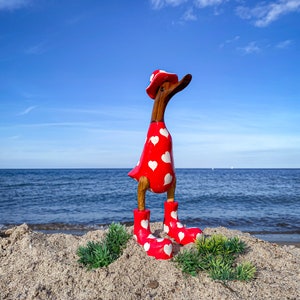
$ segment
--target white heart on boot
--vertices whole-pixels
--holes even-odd
[[[166,185],[172,182],[173,177],[172,176],[170,173],[167,173],[164,178],[164,185]]]
[[[169,245],[165,245],[164,247],[164,251],[169,257],[171,255],[172,251],[172,244],[167,244]]]
[[[183,232],[179,232],[178,236],[180,241],[184,238],[185,234]]]
[[[177,219],[178,216],[177,211],[172,211],[171,213],[171,217],[175,219]]]
[[[159,137],[157,136],[152,136],[150,139],[150,140],[153,144],[155,146],[159,141]]]
[[[202,233],[198,233],[196,236],[196,239],[199,240],[202,238]]]
[[[167,150],[161,157],[162,161],[166,163],[171,163],[171,157],[169,152]]]
[[[164,224],[163,228],[164,226],[164,232],[168,233],[169,231],[169,226],[168,226]]]
[[[148,165],[153,171],[157,168],[158,163],[155,161],[150,161],[149,160]]]
[[[141,226],[145,229],[149,228],[148,227],[149,221],[147,220],[142,220],[141,222]]]
[[[150,248],[150,244],[147,242],[146,242],[143,247],[145,248],[143,249],[147,252]]]
[[[169,134],[166,128],[161,128],[159,131],[160,134],[166,137],[168,137]]]

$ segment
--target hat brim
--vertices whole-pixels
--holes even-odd
[[[176,74],[172,73],[171,73],[162,72],[157,74],[146,89],[146,91],[150,98],[155,99],[157,92],[157,91],[161,84],[167,81],[174,83],[177,83],[178,81],[178,77]]]

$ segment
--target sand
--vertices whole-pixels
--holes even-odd
[[[8,230],[0,236],[0,299],[106,299],[218,299],[300,299],[300,248],[291,245],[285,246],[270,243],[260,240],[240,231],[233,231],[222,227],[205,229],[204,233],[208,235],[219,233],[229,237],[238,236],[247,243],[250,249],[239,259],[251,261],[257,268],[255,279],[249,282],[230,281],[225,284],[220,281],[214,281],[205,273],[200,273],[197,277],[185,276],[175,265],[172,261],[161,261],[148,257],[143,250],[132,238],[122,256],[112,264],[107,267],[89,271],[78,264],[76,250],[81,245],[86,245],[87,241],[97,241],[103,237],[104,231],[100,230],[92,231],[82,236],[78,236],[67,234],[45,234],[29,230],[28,225],[24,224]],[[161,223],[154,223],[151,228],[156,233],[160,233]],[[182,247],[177,246],[175,251],[182,251]],[[128,231],[132,232],[132,227],[128,227]]]

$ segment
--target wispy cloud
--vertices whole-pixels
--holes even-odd
[[[235,43],[240,39],[240,36],[236,35],[238,36],[233,37],[232,39],[228,39],[224,42],[219,45],[220,48],[224,48],[225,46],[230,44]]]
[[[281,49],[286,49],[290,47],[292,45],[293,41],[291,40],[287,40],[279,42],[276,46],[276,48]]]
[[[237,15],[243,19],[248,19],[254,22],[254,25],[258,27],[265,27],[278,19],[284,15],[294,12],[300,12],[300,0],[280,0],[278,1],[271,1],[270,3],[262,2],[254,7],[250,8],[246,6],[241,6],[237,7],[236,11]]]
[[[195,13],[194,14],[194,9],[191,7],[187,9],[182,17],[182,20],[187,21],[196,21],[197,19],[197,17]]]
[[[86,15],[85,14],[81,14],[79,15],[75,15],[67,19],[66,20],[66,24],[69,25],[74,25],[79,23],[83,20],[86,19]]]
[[[26,6],[30,5],[32,1],[30,0],[0,0],[0,10],[14,10],[19,9]]]
[[[300,0],[284,0],[270,1],[266,2],[261,0],[256,6],[250,7],[243,4],[247,1],[237,1],[232,1],[235,13],[242,19],[249,20],[257,27],[265,27],[269,25],[277,20],[284,15],[295,12],[300,12]],[[198,9],[213,8],[214,13],[217,17],[222,11],[222,7],[230,0],[159,0],[150,0],[151,6],[154,9],[158,10],[164,7],[176,7],[180,5],[186,4],[187,6],[186,10],[183,16],[182,15],[182,20],[187,21],[193,21],[197,20],[197,18],[195,10]],[[237,6],[233,3],[238,3]],[[244,3],[241,5],[239,4]]]
[[[258,46],[256,41],[253,41],[247,44],[247,45],[243,47],[239,47],[237,48],[241,53],[245,55],[252,54],[256,54],[261,52],[261,48]]]
[[[43,53],[46,52],[46,46],[45,48],[46,43],[44,42],[40,42],[25,49],[25,54],[32,55],[38,55]]]
[[[204,8],[210,6],[216,6],[224,3],[228,1],[226,0],[195,0],[195,5],[200,8]]]
[[[169,6],[173,6],[173,7],[181,5],[183,3],[187,2],[187,0],[150,0],[151,5],[153,9],[161,9],[162,7]]]
[[[37,108],[37,106],[31,106],[27,108],[23,111],[19,113],[18,112],[18,116],[27,115],[29,113],[33,110]]]

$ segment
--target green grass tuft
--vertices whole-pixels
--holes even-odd
[[[208,272],[212,279],[219,280],[236,280],[249,281],[255,276],[256,268],[251,263],[245,262],[234,267],[235,260],[238,254],[244,253],[247,245],[242,241],[241,241],[236,237],[229,239],[221,235],[215,235],[205,238],[205,237],[195,242],[195,247],[189,250],[185,250],[177,255],[174,260],[184,273],[196,276],[200,270]]]
[[[86,247],[82,246],[78,248],[77,253],[79,257],[78,262],[90,269],[98,268],[107,266],[117,259],[121,254],[131,236],[127,231],[125,227],[119,224],[112,223],[109,227],[107,232],[103,241],[99,242],[88,242]]]

